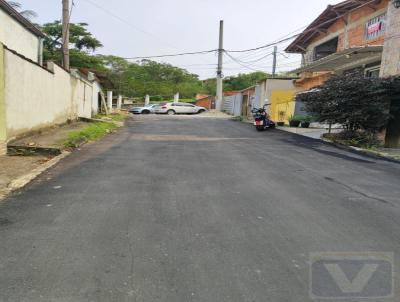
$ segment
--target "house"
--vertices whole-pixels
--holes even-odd
[[[295,82],[298,78],[268,78],[259,82],[256,88],[255,95],[255,99],[253,103],[253,108],[261,108],[266,104],[270,104],[268,110],[272,120],[288,123],[291,115],[304,115],[305,113],[302,109],[302,104],[295,101],[295,97],[300,88],[296,88]]]
[[[303,66],[295,71],[302,76],[295,84],[301,89],[308,90],[322,84],[333,74],[341,74],[358,70],[371,77],[378,77],[380,72],[383,48],[385,37],[388,4],[390,0],[378,0],[373,2],[366,0],[354,1],[348,0],[335,5],[331,5],[316,19],[287,47],[286,52],[301,54]]]
[[[301,76],[295,83],[299,90],[307,91],[322,84],[334,74],[338,75],[350,72],[360,72],[369,77],[400,75],[400,9],[394,5],[399,1],[391,0],[378,0],[374,1],[362,0],[354,1],[348,0],[335,5],[331,5],[316,19],[287,47],[286,52],[302,54],[302,67],[295,71]],[[390,123],[386,132],[386,145],[391,146],[400,146],[400,113],[393,107],[391,112],[395,118]]]
[[[206,95],[199,95],[197,96],[196,97],[196,103],[195,101],[196,106],[203,107],[209,110],[214,109],[215,109],[216,103],[215,97],[214,96]]]
[[[381,72],[381,77],[400,76],[400,5],[400,1],[393,1],[393,5],[389,5],[387,15],[387,28],[385,37],[385,41],[383,49]],[[389,147],[400,147],[400,110],[394,106],[391,107],[391,113],[394,118],[390,121],[386,131],[386,145]]]
[[[5,153],[7,143],[12,140],[38,130],[78,119],[80,117],[90,118],[96,111],[98,103],[98,94],[103,85],[100,76],[74,69],[68,71],[52,62],[47,62],[46,66],[42,63],[43,59],[43,39],[45,35],[33,24],[16,11],[4,0],[0,0],[0,145],[0,154]],[[112,91],[108,91],[108,99],[112,101]]]
[[[0,40],[2,44],[38,64],[42,65],[43,61],[43,41],[46,36],[33,24],[14,9],[4,0],[0,0]]]

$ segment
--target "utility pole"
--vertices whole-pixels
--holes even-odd
[[[278,47],[276,46],[274,46],[273,57],[273,62],[272,77],[275,78],[276,74],[277,61],[277,57]]]
[[[216,105],[216,110],[220,111],[222,110],[223,102],[223,71],[222,73],[223,65],[223,55],[224,51],[223,46],[224,22],[222,19],[220,22],[219,38],[218,59],[217,80],[217,85],[216,98],[217,96]]]
[[[70,17],[69,0],[62,0],[62,39],[63,43],[62,47],[63,57],[63,67],[67,70],[71,69],[70,68],[69,47],[69,29]]]

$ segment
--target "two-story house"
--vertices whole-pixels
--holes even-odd
[[[308,90],[325,82],[332,73],[339,74],[357,69],[363,72],[368,76],[375,77],[379,76],[382,57],[383,46],[385,38],[387,11],[390,0],[378,0],[374,1],[368,0],[348,0],[335,5],[331,5],[300,34],[285,50],[289,53],[296,53],[301,54],[303,58],[302,67],[296,71],[302,76],[296,83],[301,89]]]
[[[400,27],[400,9],[397,1],[387,0],[348,0],[335,5],[331,5],[300,34],[285,50],[289,53],[302,54],[302,67],[295,71],[301,76],[296,82],[296,86],[301,90],[306,91],[323,84],[333,74],[342,74],[347,72],[358,71],[369,77],[400,75],[400,40],[398,31]],[[393,147],[400,146],[400,112],[392,105],[391,112],[393,117],[386,130],[386,145]]]
[[[43,41],[45,37],[44,33],[39,30],[34,24],[22,16],[5,1],[4,0],[0,0],[0,42],[8,48],[41,65],[43,60]]]

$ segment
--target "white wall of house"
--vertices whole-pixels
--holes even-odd
[[[7,46],[9,48],[19,53],[29,59],[37,63],[39,60],[40,38],[35,35],[23,27],[22,25],[1,9],[0,10],[0,42]]]

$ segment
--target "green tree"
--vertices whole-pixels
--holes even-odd
[[[242,90],[255,85],[262,80],[271,76],[267,73],[261,72],[254,72],[247,74],[240,74],[236,76],[229,76],[224,79],[224,91],[233,90]],[[203,80],[203,88],[202,92],[213,95],[216,91],[216,79],[215,78],[211,79]]]
[[[102,46],[101,42],[94,37],[87,29],[88,24],[84,23],[76,23],[78,24],[70,23],[70,49],[71,47],[70,56],[71,66],[76,67],[84,67],[98,69],[105,69],[102,57],[91,55],[94,51]],[[62,60],[62,53],[61,49],[63,44],[62,37],[62,25],[60,21],[56,21],[44,24],[41,28],[42,30],[47,36],[44,42],[44,60],[52,60],[61,64]]]

